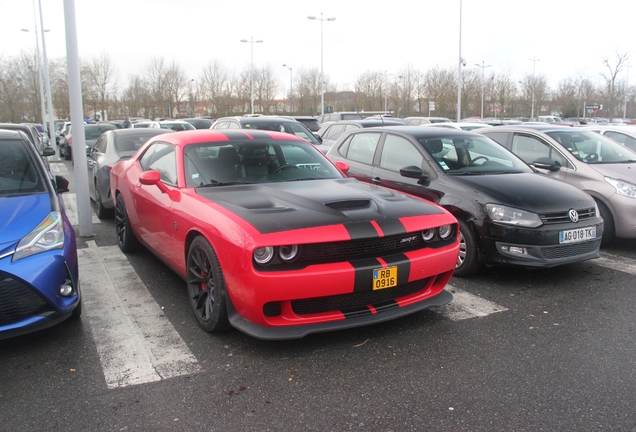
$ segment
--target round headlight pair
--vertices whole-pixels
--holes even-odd
[[[261,247],[256,249],[253,254],[255,262],[260,265],[265,265],[270,263],[274,259],[276,250],[274,247],[268,246],[266,247]],[[299,249],[298,245],[286,245],[278,247],[278,255],[281,260],[285,262],[290,262],[296,259],[299,253]]]
[[[427,229],[422,231],[422,237],[424,241],[428,242],[434,239],[436,233],[439,235],[440,239],[445,240],[449,238],[453,234],[453,229],[451,225],[444,225],[437,228]]]

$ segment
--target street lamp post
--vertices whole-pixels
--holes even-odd
[[[458,123],[461,119],[461,98],[462,76],[462,66],[466,66],[466,62],[464,58],[462,58],[461,48],[462,28],[462,0],[460,0],[459,28],[459,58],[458,71],[457,94],[457,108],[456,119]]]
[[[290,74],[290,105],[289,112],[291,116],[293,113],[293,90],[292,71],[292,67],[287,65],[288,64],[283,64],[283,67],[287,68],[289,70]]]
[[[535,97],[536,77],[535,79],[536,69],[536,62],[541,60],[536,58],[529,59],[534,62],[533,69],[533,73],[532,92],[531,113],[531,119],[535,120],[534,119],[534,113]]]
[[[189,82],[190,104],[190,117],[193,118],[194,116],[194,98],[192,88],[192,86],[195,81],[195,79],[191,79]]]
[[[254,43],[261,43],[264,41],[262,40],[258,40],[254,41],[252,36],[251,38],[250,36],[250,40],[244,39],[241,40],[241,42],[248,43],[250,43],[251,49],[251,55],[250,78],[250,88],[251,110],[251,114],[254,114],[254,106],[253,83],[253,47]]]
[[[321,11],[320,18],[318,18],[315,16],[308,16],[307,18],[311,20],[319,20],[321,24],[321,114],[324,115],[324,79],[323,56],[323,21],[333,21],[336,19],[335,17],[323,18],[323,14]]]
[[[481,65],[477,64],[474,64],[477,66],[481,68],[482,68],[481,81],[481,109],[480,118],[483,119],[484,115],[484,74],[485,68],[493,66],[491,65],[485,65],[484,61],[483,60]]]

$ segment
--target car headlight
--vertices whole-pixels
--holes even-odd
[[[445,240],[449,238],[453,232],[453,228],[452,225],[443,225],[438,228],[440,239]]]
[[[64,231],[62,218],[60,212],[51,212],[42,222],[20,241],[13,256],[12,260],[15,261],[39,253],[54,249],[62,249],[64,245]]]
[[[617,194],[625,196],[632,198],[636,198],[636,185],[625,181],[615,179],[608,177],[604,177],[605,181],[607,182],[615,188]]]
[[[296,245],[289,245],[285,246],[281,246],[279,249],[279,255],[282,261],[288,262],[292,261],[298,257],[299,249],[300,248]]]
[[[422,231],[422,236],[423,240],[427,242],[432,240],[434,238],[435,234],[435,229],[427,229]]]
[[[253,255],[255,262],[261,265],[265,265],[269,263],[274,257],[274,248],[270,246],[266,247],[260,247],[254,250]]]
[[[542,225],[542,221],[537,214],[530,212],[510,207],[497,204],[486,204],[486,210],[491,219],[495,222],[524,227],[537,227]]]

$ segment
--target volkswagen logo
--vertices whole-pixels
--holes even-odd
[[[569,217],[570,218],[572,222],[578,222],[579,218],[579,215],[577,211],[573,209],[570,209],[568,213]]]

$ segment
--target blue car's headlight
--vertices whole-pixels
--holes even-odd
[[[20,241],[13,256],[13,261],[46,251],[54,249],[62,249],[64,245],[64,231],[62,218],[60,212],[51,212],[42,222]]]
[[[518,209],[497,204],[486,204],[486,210],[491,219],[495,222],[512,225],[526,227],[537,227],[542,225],[542,221],[537,214],[523,210]]]

